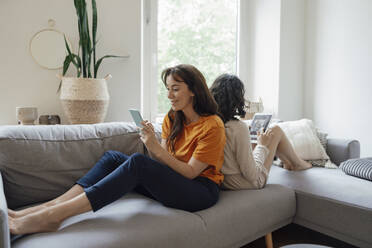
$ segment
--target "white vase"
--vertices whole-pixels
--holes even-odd
[[[111,78],[111,75],[107,75],[104,79],[82,78],[62,77],[62,81],[60,98],[62,105],[62,107],[71,124],[90,124],[103,122],[107,113],[110,98],[107,86],[107,80]]]
[[[38,116],[38,112],[36,107],[16,107],[16,118],[20,125],[34,125],[35,120],[37,120]]]

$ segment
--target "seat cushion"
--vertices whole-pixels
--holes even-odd
[[[340,169],[313,168],[303,171],[289,171],[279,167],[273,166],[270,172],[268,182],[270,184],[280,184],[291,188],[296,191],[297,209],[294,222],[305,226],[361,247],[372,247],[372,238],[371,234],[372,226],[372,182],[344,174]]]
[[[219,203],[213,207],[196,213],[203,219],[207,228],[207,233],[208,247],[224,247],[229,248],[236,247],[240,247],[268,233],[292,222],[296,208],[295,195],[293,190],[279,185],[267,185],[264,189],[256,190],[221,191]]]
[[[57,232],[27,235],[18,239],[12,243],[12,248],[37,248],[42,244],[46,247],[77,247],[85,247],[89,248],[102,247],[129,247],[133,248],[152,247],[175,247],[179,248],[200,247],[239,247],[291,222],[295,213],[295,200],[294,191],[279,185],[270,185],[261,190],[221,191],[219,203],[208,209],[193,213],[165,207],[153,200],[137,194],[131,193],[126,196],[94,213],[90,212],[67,219]]]
[[[64,221],[58,232],[34,234],[23,237],[13,242],[12,248],[35,248],[44,247],[63,248],[67,247],[92,248],[111,248],[124,247],[137,248],[150,247],[154,248],[173,247],[181,248],[198,247],[202,247],[205,242],[205,227],[204,223],[198,215],[188,212],[165,207],[153,200],[137,194],[131,193],[111,204],[94,213],[90,212],[70,218]]]

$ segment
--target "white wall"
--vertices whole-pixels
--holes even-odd
[[[56,29],[66,33],[76,49],[78,40],[77,19],[73,1],[49,0],[20,0],[16,1],[0,1],[0,53],[1,57],[0,64],[0,124],[16,124],[15,113],[16,106],[37,106],[40,114],[58,114],[62,117],[62,121],[66,122],[58,96],[56,92],[59,82],[55,75],[62,70],[47,70],[42,68],[34,62],[29,52],[29,42],[32,36],[40,30],[46,28],[48,19],[53,18],[56,22]],[[102,63],[99,74],[102,78],[109,72],[113,77],[109,82],[109,89],[111,100],[106,121],[116,121],[131,120],[127,110],[129,107],[140,108],[141,103],[140,92],[141,86],[140,82],[141,74],[140,70],[141,30],[141,1],[125,0],[106,0],[97,2],[98,8],[98,32],[99,42],[97,53],[99,57],[108,53],[121,54],[129,54],[131,58],[124,60],[108,59]]]
[[[285,120],[293,120],[301,118],[303,114],[303,84],[304,42],[304,15],[305,5],[304,0],[254,0],[246,1],[242,0],[241,5],[241,14],[240,19],[242,22],[240,29],[241,34],[239,46],[241,53],[239,68],[239,75],[246,84],[246,95],[248,99],[255,101],[261,96],[264,104],[264,112],[273,113],[275,117]]]
[[[280,40],[280,52],[279,75],[278,98],[277,109],[278,117],[285,121],[301,119],[303,115],[303,90],[304,68],[304,24],[305,4],[304,0],[281,0]]]
[[[278,91],[279,69],[280,24],[280,0],[250,0],[241,5],[247,13],[242,18],[246,25],[241,27],[246,34],[246,38],[242,42],[248,42],[244,47],[244,52],[243,56],[248,56],[244,61],[246,68],[240,65],[239,72],[246,86],[246,97],[250,100],[256,101],[260,96],[264,104],[265,112],[269,112],[277,114]]]
[[[371,95],[372,89],[372,1],[368,0],[307,0],[307,16],[305,76],[304,98],[304,113],[306,117],[314,120],[317,126],[329,133],[331,137],[358,139],[361,143],[361,156],[372,156],[372,131],[371,127],[372,119],[371,111],[372,107]]]

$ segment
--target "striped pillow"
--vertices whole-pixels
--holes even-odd
[[[342,171],[349,175],[350,175],[365,179],[372,181],[372,158],[365,158],[363,159],[350,159],[346,161],[341,163],[340,167]]]

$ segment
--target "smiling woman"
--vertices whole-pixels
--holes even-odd
[[[211,207],[219,200],[219,186],[223,180],[223,176],[220,171],[224,160],[225,131],[222,120],[216,115],[217,105],[208,89],[203,76],[198,69],[190,65],[179,65],[164,70],[162,78],[168,90],[168,97],[172,103],[172,107],[163,121],[161,144],[156,138],[154,128],[151,123],[143,120],[140,137],[151,157],[136,153],[129,156],[117,151],[106,151],[88,173],[78,180],[72,188],[62,195],[44,204],[18,211],[8,210],[10,233],[15,234],[21,234],[57,231],[63,221],[72,216],[93,210],[97,211],[120,198],[132,190],[158,201],[168,207],[194,212]]]

